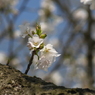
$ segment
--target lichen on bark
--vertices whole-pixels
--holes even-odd
[[[34,76],[35,77],[32,77],[22,73],[19,71],[9,66],[4,65],[0,64],[0,95],[95,95],[95,91],[93,90],[88,89],[74,88],[70,89],[72,88],[66,88],[62,86],[56,86],[55,84],[48,82],[46,82],[41,79]]]

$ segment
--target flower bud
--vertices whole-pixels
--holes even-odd
[[[33,30],[32,32],[33,36],[35,33]]]
[[[40,38],[44,39],[47,35],[46,34],[42,34],[41,33]]]
[[[43,49],[44,45],[44,43],[42,43],[39,48],[39,49]]]
[[[38,25],[36,27],[36,33],[40,36],[42,32],[41,27],[42,26]]]

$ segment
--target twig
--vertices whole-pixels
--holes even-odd
[[[30,59],[29,63],[25,72],[25,74],[27,74],[33,61],[33,56],[34,58],[35,50],[34,52],[33,50],[32,55]]]

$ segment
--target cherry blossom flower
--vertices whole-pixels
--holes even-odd
[[[29,24],[30,23],[25,23],[27,24],[21,25],[19,26],[22,33],[22,37],[25,38],[27,35],[32,36],[32,32],[30,27]]]
[[[30,38],[32,37],[28,38],[28,42],[27,45],[31,51],[32,50],[35,48],[39,48],[42,43],[43,43],[43,39],[39,38],[39,36],[35,34],[35,36],[34,34],[32,38]]]
[[[40,58],[36,67],[36,69],[42,69],[47,70],[47,69],[51,64],[52,63],[54,62],[56,57],[60,56],[60,54],[58,54],[58,53],[53,47],[53,45],[49,44],[48,44],[45,46],[44,47],[41,51],[40,49]]]
[[[30,55],[32,53],[31,59],[32,58],[33,58],[32,61],[30,60],[27,68],[25,72],[25,74],[27,74],[29,70],[29,68],[34,58],[35,55],[36,57],[36,61],[34,62],[36,67],[34,68],[39,69],[47,70],[48,67],[54,62],[56,57],[60,56],[60,54],[58,54],[58,53],[53,47],[53,45],[49,44],[48,43],[45,47],[43,42],[44,40],[47,35],[45,34],[43,34],[43,33],[40,26],[38,24],[36,27],[36,33],[35,31],[31,31],[31,29],[29,25],[29,23],[24,24],[26,25],[20,25],[20,28],[23,33],[22,36],[24,39],[27,35],[28,37],[27,47],[28,47],[30,51]]]
[[[42,69],[46,71],[47,71],[47,69],[51,64],[50,60],[45,57],[47,56],[42,56],[38,61],[36,65],[36,69]]]
[[[41,55],[42,57],[43,55],[45,56],[49,55],[47,56],[52,56],[57,57],[61,55],[59,54],[58,53],[53,47],[53,45],[49,44],[48,44],[45,46],[44,47],[41,51],[40,49]]]

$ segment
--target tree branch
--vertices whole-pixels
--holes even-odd
[[[41,79],[40,78],[27,76],[28,75],[24,74],[17,70],[9,66],[4,65],[0,64],[0,95],[95,95],[95,91],[93,90],[88,89],[76,88],[71,88],[73,89],[62,87],[64,86],[56,86],[55,84],[48,82],[46,82]]]
[[[33,50],[32,55],[30,59],[29,63],[25,72],[25,74],[27,74],[33,61],[33,56],[34,58],[35,50],[34,52]]]

